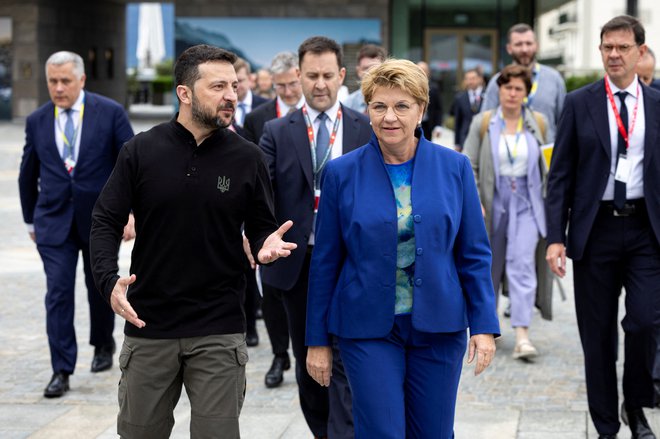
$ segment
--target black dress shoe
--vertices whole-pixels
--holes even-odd
[[[63,396],[69,389],[69,374],[63,373],[54,373],[44,392],[44,396],[47,398],[54,398]]]
[[[616,439],[617,437],[616,433],[615,435],[599,435],[598,438],[601,439]]]
[[[273,360],[272,364],[269,370],[265,376],[265,384],[267,388],[274,388],[279,386],[283,381],[283,372],[290,369],[290,361],[287,353],[287,356],[275,356]]]
[[[94,355],[91,366],[91,372],[99,372],[107,370],[111,368],[113,363],[113,355],[115,351],[116,347],[114,342],[110,345],[106,345],[98,347],[95,347]]]
[[[246,342],[247,346],[252,347],[257,346],[259,343],[259,337],[255,327],[252,329],[248,329],[246,335]]]
[[[634,439],[657,439],[650,427],[644,413],[642,408],[630,409],[626,408],[624,403],[622,403],[621,417],[624,424],[628,425],[632,433],[631,438]]]

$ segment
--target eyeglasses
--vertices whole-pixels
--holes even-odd
[[[375,115],[382,116],[386,114],[388,110],[388,108],[392,108],[395,114],[402,117],[408,115],[413,107],[416,103],[412,103],[404,101],[395,103],[393,107],[391,107],[381,102],[370,102],[368,106],[370,111]]]
[[[300,81],[292,81],[294,82],[286,83],[277,83],[274,85],[276,90],[282,91],[288,88],[289,90],[293,90],[299,88],[301,84]]]
[[[600,44],[600,50],[605,53],[609,54],[616,49],[617,53],[624,55],[628,53],[633,47],[637,47],[636,43],[635,45],[626,44],[618,45],[608,44]]]

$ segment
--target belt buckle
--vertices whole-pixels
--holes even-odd
[[[626,217],[630,216],[635,213],[635,206],[633,205],[627,205],[626,203],[622,209],[618,210],[615,207],[613,210],[613,215],[616,217]]]

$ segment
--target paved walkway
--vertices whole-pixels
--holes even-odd
[[[43,399],[42,392],[51,375],[46,336],[43,300],[45,281],[39,257],[22,224],[17,187],[17,177],[24,137],[22,123],[0,123],[0,272],[0,394],[0,438],[115,438],[116,392],[119,372],[116,366],[110,371],[92,375],[89,370],[93,349],[87,344],[88,316],[81,270],[79,266],[76,313],[76,324],[79,340],[79,367],[71,378],[71,391],[63,398],[52,400]],[[582,357],[573,310],[571,282],[563,281],[568,297],[565,303],[556,295],[554,304],[556,319],[548,323],[535,314],[530,334],[541,355],[533,364],[511,359],[514,337],[506,319],[501,320],[503,333],[493,365],[479,377],[473,377],[473,365],[465,366],[460,388],[456,420],[456,437],[470,439],[581,439],[597,437],[587,412]],[[261,345],[250,349],[250,361],[247,366],[248,390],[241,418],[241,429],[243,438],[292,439],[311,438],[299,409],[294,372],[287,372],[282,386],[277,389],[266,389],[262,380],[272,360],[263,321],[258,321]],[[176,411],[175,438],[188,438],[188,404],[184,394]],[[121,271],[127,274],[130,249],[129,244],[121,249]],[[653,411],[648,414],[656,432],[660,432],[660,415]],[[135,131],[141,131],[153,125],[147,120],[135,119]],[[122,341],[122,319],[117,318],[116,340]],[[623,427],[619,438],[630,438],[629,432]]]

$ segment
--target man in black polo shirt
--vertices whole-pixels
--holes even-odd
[[[238,419],[245,392],[245,367],[248,357],[245,341],[245,319],[243,305],[245,290],[244,259],[241,224],[250,243],[254,259],[265,265],[288,255],[297,245],[282,241],[282,236],[293,224],[288,220],[279,229],[273,212],[272,189],[263,153],[254,145],[227,129],[235,113],[237,79],[234,69],[235,55],[219,48],[200,44],[184,51],[175,64],[176,90],[181,109],[173,120],[138,135],[123,147],[113,172],[94,209],[91,236],[91,256],[95,281],[114,311],[126,320],[124,341],[119,361],[122,372],[119,388],[118,434],[123,438],[144,437],[169,437],[174,423],[173,412],[184,383],[191,402],[191,437],[239,437]],[[118,277],[117,250],[125,219],[130,211],[134,212],[137,234],[129,277]]]

